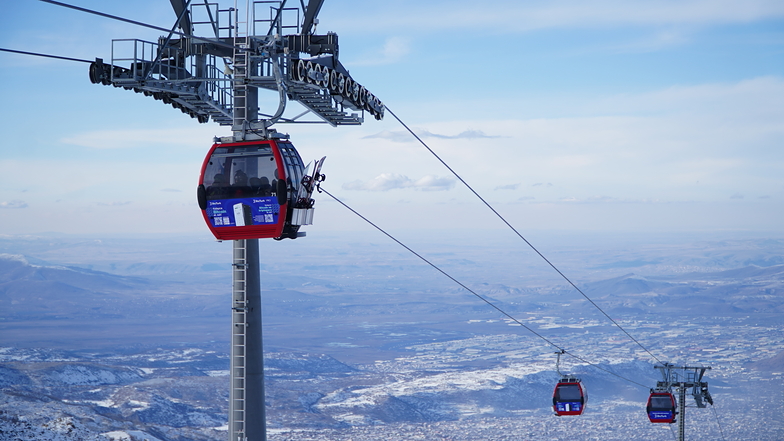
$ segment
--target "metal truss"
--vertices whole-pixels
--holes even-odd
[[[288,8],[285,1],[247,1],[247,10],[243,13],[236,7],[221,9],[217,3],[187,3],[183,0],[171,0],[178,18],[170,33],[153,42],[136,39],[113,39],[110,64],[99,58],[90,65],[90,78],[93,83],[124,88],[162,101],[203,123],[211,120],[223,125],[231,125],[234,131],[264,129],[275,123],[326,123],[333,126],[362,124],[366,112],[378,120],[384,117],[384,105],[378,98],[353,79],[338,59],[338,36],[332,32],[322,35],[311,33],[318,21],[315,17],[323,0],[310,1],[307,7]],[[265,89],[279,93],[278,109],[268,113],[259,112],[256,95],[248,89]],[[299,102],[306,110],[296,116],[284,117],[287,100]],[[247,115],[258,115],[262,119],[248,120]],[[318,119],[305,119],[312,114]],[[209,37],[195,35],[202,32]]]
[[[656,389],[651,392],[670,392],[675,388],[678,392],[678,403],[679,413],[677,422],[679,430],[678,441],[685,441],[685,419],[686,397],[687,391],[690,390],[698,408],[703,408],[707,407],[706,403],[713,405],[713,400],[708,388],[708,383],[702,381],[705,371],[711,369],[711,367],[701,366],[679,366],[668,363],[654,365],[654,368],[660,370],[664,380],[657,382]]]

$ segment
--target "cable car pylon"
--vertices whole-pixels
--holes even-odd
[[[266,420],[264,374],[262,318],[259,242],[257,238],[233,239],[232,270],[232,322],[230,356],[229,431],[229,441],[266,441]],[[233,96],[233,128],[234,140],[247,141],[247,121],[258,119],[258,88],[248,87],[244,80],[247,75],[247,54],[241,54],[242,62],[238,59],[236,45],[233,60],[234,69]],[[240,36],[240,20],[235,20],[234,44],[247,44],[247,34]],[[237,127],[238,117],[241,117],[239,127]]]
[[[652,423],[678,423],[678,441],[685,441],[685,422],[686,396],[687,390],[691,389],[693,398],[698,408],[703,408],[707,407],[706,403],[713,405],[713,400],[708,388],[708,383],[702,380],[706,370],[710,370],[711,366],[678,366],[668,363],[654,365],[654,368],[660,370],[663,379],[657,383],[656,388],[651,390],[646,409],[649,418]],[[678,394],[677,405],[672,390],[677,389]]]
[[[283,22],[286,1],[247,1],[243,12],[235,0],[233,8],[221,8],[217,2],[200,3],[189,0],[169,0],[178,19],[170,30],[51,0],[41,1],[166,32],[156,43],[135,39],[112,40],[112,62],[105,63],[99,58],[90,63],[89,78],[92,83],[121,88],[148,96],[167,104],[202,123],[213,121],[232,128],[232,136],[216,138],[202,166],[197,193],[197,199],[205,221],[217,240],[233,240],[232,277],[229,424],[229,441],[267,441],[266,431],[259,238],[294,239],[305,235],[300,226],[313,224],[313,191],[326,177],[320,173],[324,158],[313,162],[313,169],[307,168],[287,136],[271,128],[275,123],[326,123],[333,126],[363,124],[365,112],[378,120],[383,119],[385,107],[379,99],[353,79],[338,59],[338,36],[331,32],[324,35],[315,34],[316,19],[324,0],[302,1],[303,19],[294,23]],[[278,108],[270,114],[259,114],[259,88],[278,92]],[[287,100],[296,101],[308,110],[293,117],[284,117]],[[208,30],[210,37],[196,36],[197,25]],[[317,116],[317,120],[300,120],[306,114]],[[270,17],[259,11],[264,7],[270,7]],[[208,16],[208,22],[194,17],[194,9],[197,17]]]
[[[266,441],[266,424],[261,305],[261,289],[259,265],[259,248],[258,239],[243,239],[233,241],[232,283],[232,322],[230,358],[229,429],[230,441],[260,440]]]

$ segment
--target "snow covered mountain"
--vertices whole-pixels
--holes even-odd
[[[560,368],[581,376],[590,393],[586,419],[554,418],[549,405],[555,374],[553,348],[461,290],[414,266],[403,256],[369,247],[352,258],[362,262],[338,265],[363,269],[362,274],[344,273],[328,261],[310,262],[311,248],[288,260],[273,260],[262,268],[267,406],[270,440],[373,440],[391,438],[471,440],[508,439],[651,439],[671,436],[664,428],[649,424],[642,408],[649,389],[657,380],[652,359],[589,306],[580,295],[556,282],[520,283],[529,276],[502,271],[478,277],[474,263],[447,254],[446,261],[482,295],[520,319],[526,325],[607,371],[569,359]],[[0,440],[215,440],[227,437],[229,283],[190,261],[171,279],[165,278],[166,264],[155,260],[141,266],[110,259],[93,267],[61,265],[11,253],[0,257]],[[725,257],[684,255],[677,271],[659,256],[613,256],[620,262],[580,286],[656,354],[669,361],[713,365],[709,380],[718,412],[738,416],[724,431],[728,439],[782,440],[782,425],[769,413],[754,409],[780,409],[780,361],[784,350],[782,264],[760,250],[729,259],[741,244],[735,244]],[[688,410],[703,436],[720,437],[720,429],[710,410]],[[307,273],[291,263],[298,259],[307,263]],[[120,275],[104,271],[113,266],[124,269]],[[503,255],[488,254],[487,259],[504,260]]]

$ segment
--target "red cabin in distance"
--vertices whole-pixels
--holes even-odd
[[[646,407],[647,414],[651,423],[674,423],[676,420],[676,401],[672,393],[665,391],[652,391],[649,397]]]
[[[298,236],[299,225],[292,224],[292,210],[296,203],[304,172],[303,162],[293,145],[288,140],[270,139],[266,140],[214,144],[207,155],[201,169],[198,190],[198,200],[204,219],[214,236],[220,240],[231,240],[265,238],[294,238]]]
[[[587,391],[579,378],[573,377],[564,377],[556,384],[553,394],[553,407],[554,411],[557,416],[562,416],[581,415],[584,411],[587,400]]]

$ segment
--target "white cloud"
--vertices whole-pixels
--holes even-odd
[[[375,191],[387,191],[393,189],[410,187],[412,181],[407,177],[402,175],[390,173],[385,173],[369,181],[365,182],[358,180],[344,184],[342,187],[347,190]]]
[[[455,183],[455,179],[450,177],[444,177],[440,178],[432,175],[427,175],[414,182],[412,186],[414,188],[427,191],[442,191],[451,189]]]
[[[655,52],[660,50],[685,44],[689,42],[691,35],[687,32],[681,29],[666,29],[664,30],[656,30],[646,37],[640,39],[628,41],[613,47],[609,47],[610,51],[621,53],[638,53]]]
[[[447,139],[468,139],[491,138],[498,138],[498,136],[487,135],[483,131],[471,129],[462,131],[456,135],[444,135],[431,132],[429,130],[420,128],[412,128],[415,134],[422,139],[430,138]],[[375,138],[386,139],[395,142],[416,142],[416,139],[407,131],[384,131],[371,135],[366,136],[362,139],[371,139]]]
[[[427,191],[438,191],[449,190],[454,186],[455,180],[454,178],[427,175],[415,181],[403,175],[391,173],[384,173],[371,180],[363,182],[359,180],[347,183],[342,186],[344,190],[371,191],[388,191],[394,189],[412,188]]]
[[[780,171],[784,166],[784,152],[780,147],[784,141],[784,79],[779,77],[761,77],[737,82],[674,86],[637,94],[621,94],[600,98],[569,98],[552,105],[571,106],[569,116],[547,117],[532,119],[422,121],[429,129],[415,129],[448,164],[483,194],[517,181],[538,201],[558,201],[567,196],[573,196],[583,202],[609,202],[591,198],[592,195],[607,195],[621,202],[640,201],[722,201],[737,192],[749,199],[781,187]],[[415,142],[393,145],[390,141],[414,140],[411,136],[389,124],[384,132],[358,136],[356,155],[361,157],[368,148],[374,149],[373,161],[362,165],[372,177],[391,168],[407,176],[446,173]],[[453,135],[471,126],[479,127],[497,137],[491,140],[459,140]],[[511,192],[496,191],[494,196],[510,202],[521,195]],[[460,105],[470,109],[474,102],[464,102]],[[533,101],[529,105],[535,108],[540,103]]]
[[[383,58],[389,62],[397,62],[410,52],[410,42],[408,38],[400,37],[389,37],[385,43],[382,52]]]
[[[694,85],[676,85],[646,93],[631,95],[615,95],[593,103],[577,111],[590,111],[596,114],[614,113],[651,115],[653,112],[682,113],[692,117],[696,115],[717,115],[732,116],[733,119],[741,117],[745,120],[757,120],[761,118],[778,121],[784,113],[780,100],[784,92],[784,78],[777,76],[764,76],[744,80],[734,83],[710,83]]]
[[[26,202],[19,200],[12,200],[10,201],[4,201],[0,202],[0,209],[19,209],[28,207],[28,204]]]
[[[597,203],[625,203],[623,204],[632,203],[656,203],[661,201],[648,199],[625,199],[603,195],[601,196],[575,197],[574,196],[561,198],[556,202],[569,203],[586,203],[590,204]]]
[[[414,137],[412,137],[410,133],[405,131],[383,131],[381,132],[363,137],[363,139],[371,139],[376,138],[389,140],[393,142],[412,142],[416,141]]]
[[[360,59],[351,61],[347,64],[354,66],[363,66],[384,65],[393,64],[403,60],[405,56],[409,54],[411,45],[409,38],[396,36],[387,38],[383,46],[380,50],[376,49],[371,53]]]

